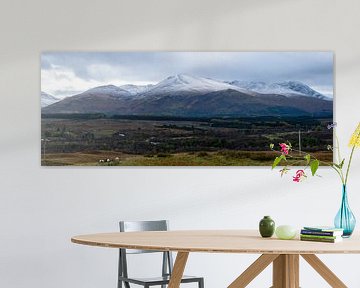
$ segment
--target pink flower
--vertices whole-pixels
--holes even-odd
[[[294,177],[293,175],[293,180],[294,182],[298,182],[302,181],[305,177],[307,177],[304,170],[298,170],[295,175]]]
[[[289,151],[289,147],[288,145],[284,143],[281,143],[279,144],[281,148],[281,152],[286,155],[288,155]]]

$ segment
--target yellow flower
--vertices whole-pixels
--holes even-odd
[[[352,135],[351,140],[350,138],[349,146],[354,147],[352,146],[359,147],[360,149],[360,121],[356,129]]]

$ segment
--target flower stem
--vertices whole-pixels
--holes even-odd
[[[349,172],[353,156],[354,151],[356,146],[354,145],[351,152],[348,165],[347,168],[345,180],[344,185],[346,185],[347,184]]]
[[[355,152],[356,143],[360,136],[360,132],[359,132],[356,138],[355,143],[353,146],[350,156],[349,161],[347,168],[347,170],[344,184],[346,185],[347,184],[349,172],[353,156],[354,150]]]
[[[300,151],[295,149],[290,149],[293,151],[299,152],[299,153],[307,155],[310,155],[310,157],[317,160],[321,163],[325,164],[325,165],[330,167],[336,171],[339,176],[342,183],[343,184],[345,185],[346,184],[343,176],[342,170],[337,168],[333,164],[326,161],[320,160],[319,160],[314,156],[312,154]],[[290,158],[296,160],[302,159],[302,157],[299,157],[290,155],[286,155],[287,158]],[[282,154],[281,152],[274,150],[276,149],[270,149],[273,151],[277,153]],[[298,163],[300,161],[298,161],[294,163]],[[305,161],[305,159],[304,159],[301,161]]]
[[[338,164],[340,164],[342,160],[341,159],[340,148],[338,136],[335,134],[336,141],[337,145],[336,143],[337,146],[336,147],[338,154],[337,161],[338,159]]]
[[[336,144],[337,142],[336,147],[338,154],[337,160],[339,161],[337,161],[338,163],[336,164],[340,165],[342,163],[340,151],[340,147],[338,137],[335,131],[336,142]],[[339,172],[338,173],[340,177],[343,184],[345,184],[343,172],[342,167],[342,165],[340,169],[334,169]]]

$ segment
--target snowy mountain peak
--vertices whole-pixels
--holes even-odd
[[[119,88],[123,89],[127,91],[132,95],[134,96],[145,92],[149,90],[154,86],[153,84],[143,85],[126,84],[119,87]]]
[[[104,86],[100,86],[93,88],[92,88],[84,92],[85,93],[94,93],[105,94],[115,96],[128,96],[129,94],[129,92],[121,88],[114,85],[102,85]]]
[[[227,82],[247,90],[253,91],[262,94],[273,94],[282,95],[290,97],[295,96],[304,96],[311,97],[324,100],[332,100],[332,99],[318,92],[311,88],[307,85],[299,81],[286,81],[271,83],[252,81],[240,81],[236,80],[236,81]]]
[[[42,108],[48,106],[57,102],[61,100],[61,99],[58,98],[52,95],[46,93],[42,91],[41,92],[41,106]]]
[[[315,97],[315,98],[328,100],[327,97],[311,88],[307,85],[299,81],[284,81],[286,82],[275,83],[278,84],[280,86],[286,88],[284,89],[289,89],[295,93],[297,94],[297,93],[308,96]]]
[[[160,94],[178,92],[189,92],[202,93],[218,91],[232,89],[232,90],[243,91],[243,89],[225,82],[212,79],[209,78],[197,77],[184,74],[176,74],[168,77],[162,81],[155,85],[146,93],[152,95],[156,94]]]
[[[167,79],[178,82],[178,83],[189,84],[190,84],[197,81],[201,81],[201,79],[207,79],[205,78],[197,77],[185,74],[177,74],[172,76],[171,76],[167,78]]]

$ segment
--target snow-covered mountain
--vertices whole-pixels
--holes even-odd
[[[99,86],[88,90],[82,93],[83,94],[94,94],[107,95],[117,97],[131,96],[131,93],[128,91],[120,87],[113,85],[105,85],[103,86]]]
[[[301,82],[291,81],[273,83],[236,81],[226,82],[212,79],[179,74],[167,78],[154,85],[139,86],[133,85],[114,86],[110,85],[96,87],[79,94],[69,97],[42,109],[42,113],[104,113],[112,115],[155,115],[203,117],[218,116],[295,116],[312,115],[325,116],[332,115],[333,107],[332,99],[325,96]]]
[[[118,87],[127,91],[132,95],[134,95],[134,96],[145,92],[151,89],[154,85],[150,84],[146,85],[140,85],[126,84],[128,85],[123,85]]]
[[[41,107],[43,108],[60,101],[61,99],[58,98],[52,95],[48,94],[44,92],[41,92]]]
[[[301,82],[297,81],[286,81],[273,83],[269,83],[253,81],[240,81],[236,80],[234,81],[226,82],[228,83],[244,89],[262,94],[273,94],[287,96],[289,97],[294,96],[306,96],[324,100],[332,100],[332,99],[318,92],[311,88],[307,85]]]
[[[179,94],[190,93],[194,94],[214,92],[226,90],[234,90],[254,96],[260,96],[264,94],[280,95],[289,97],[298,96],[305,96],[319,99],[332,101],[332,99],[322,94],[303,83],[298,81],[288,81],[269,83],[258,81],[241,81],[237,80],[231,81],[222,81],[208,78],[192,76],[184,74],[179,74],[170,76],[154,85],[153,84],[143,85],[138,85],[128,84],[120,86],[111,85],[107,85],[95,87],[77,95],[71,96],[72,97],[95,95],[105,95],[113,97],[135,99],[150,96],[161,96],[171,94]],[[45,93],[42,96],[42,108],[61,100],[51,95]]]
[[[185,92],[192,93],[200,93],[213,92],[232,89],[230,90],[237,90],[235,91],[245,92],[243,88],[221,81],[216,80],[208,78],[198,77],[182,74],[178,74],[169,77],[160,82],[152,87],[152,88],[143,94],[150,95],[160,95],[172,93],[181,93]]]

